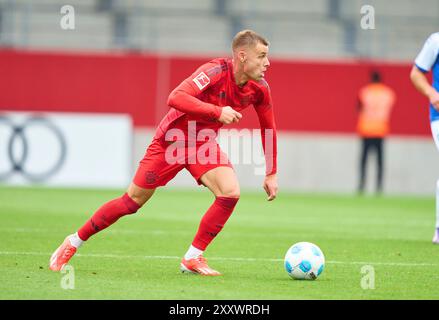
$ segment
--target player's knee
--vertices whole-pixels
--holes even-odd
[[[139,206],[139,208],[143,206],[145,202],[144,201],[141,197],[135,196],[130,196],[130,199],[134,202]]]
[[[126,193],[129,198],[139,206],[139,208],[143,206],[152,196],[155,190],[156,189],[144,189],[137,186],[133,184],[131,184]],[[132,212],[130,213],[135,213],[136,211]]]
[[[235,188],[231,188],[223,190],[222,190],[219,196],[223,197],[239,199],[240,197],[240,191],[239,187],[233,187]]]
[[[127,193],[126,193],[122,196],[122,200],[127,210],[126,214],[133,214],[137,212],[141,207],[143,204],[144,203],[139,203],[137,199],[137,202],[136,199],[131,196]]]

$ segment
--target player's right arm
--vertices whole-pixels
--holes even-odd
[[[430,84],[425,74],[429,72],[438,57],[439,53],[439,34],[437,33],[431,35],[427,40],[424,45],[421,51],[416,58],[415,64],[412,68],[410,75],[411,80],[416,89],[424,95],[429,98],[430,102],[436,110],[439,110],[439,94]]]
[[[435,109],[439,111],[439,93],[432,87],[428,81],[428,80],[424,73],[420,70],[419,70],[417,66],[413,66],[410,74],[410,78],[413,84],[417,90],[427,97]]]
[[[234,122],[238,122],[242,115],[229,107],[220,107],[210,103],[203,101],[199,98],[200,94],[219,81],[227,74],[218,62],[214,60],[203,65],[194,72],[191,76],[186,79],[177,87],[172,91],[168,99],[168,105],[180,111],[193,116],[198,116],[210,121],[214,121],[216,120],[222,123],[227,124]]]

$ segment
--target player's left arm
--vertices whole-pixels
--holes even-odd
[[[266,175],[264,180],[263,187],[268,196],[268,201],[271,201],[275,199],[278,191],[277,174],[277,141],[276,128],[274,116],[272,99],[269,87],[268,86],[263,88],[263,96],[258,104],[255,105],[255,109],[257,113],[260,125],[262,142],[266,164]]]

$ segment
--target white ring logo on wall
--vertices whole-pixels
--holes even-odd
[[[6,152],[6,156],[0,154],[1,158],[9,162],[9,167],[5,170],[0,166],[0,181],[9,179],[15,173],[20,174],[30,181],[35,182],[42,182],[59,171],[65,161],[67,149],[66,141],[60,129],[52,122],[43,116],[35,115],[28,118],[21,124],[15,124],[10,116],[0,115],[0,129],[5,126],[9,129],[11,133],[6,139],[7,148],[0,152]],[[55,140],[59,147],[59,155],[56,155],[56,159],[50,159],[47,163],[44,168],[40,168],[36,171],[26,165],[32,152],[38,153],[45,141],[38,141],[40,147],[31,149],[29,143],[30,135],[29,130],[36,126],[42,128],[55,138]],[[47,154],[46,157],[51,157],[52,155]],[[22,152],[18,155],[19,148]]]

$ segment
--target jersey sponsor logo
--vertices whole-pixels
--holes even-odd
[[[201,90],[207,86],[210,82],[210,78],[203,72],[200,72],[193,80],[194,82],[200,90]]]

